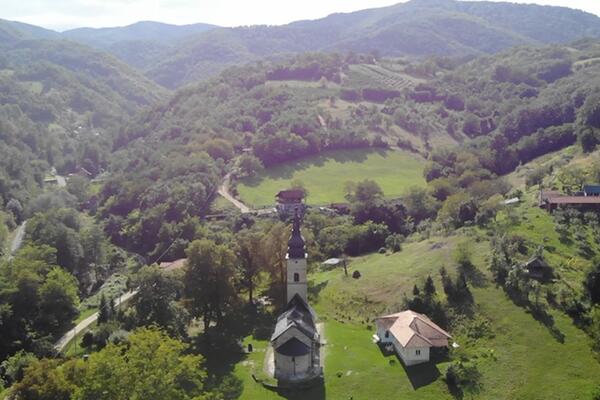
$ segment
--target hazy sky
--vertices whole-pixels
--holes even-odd
[[[335,12],[346,12],[395,4],[403,0],[221,0],[0,0],[0,18],[20,21],[53,29],[60,30],[83,26],[97,27],[126,25],[141,20],[151,20],[177,24],[185,24],[203,22],[226,26],[232,26],[262,24],[282,24],[297,20],[319,18]],[[584,10],[600,16],[600,0],[519,0],[515,2],[551,5],[560,5]]]

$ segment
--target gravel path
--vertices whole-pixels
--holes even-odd
[[[95,311],[95,313],[85,319],[79,323],[72,329],[67,332],[55,345],[55,349],[59,352],[62,352],[67,345],[75,338],[78,332],[81,332],[86,329],[95,322],[98,318],[99,313]],[[115,306],[119,306],[123,303],[135,296],[138,292],[137,289],[126,293],[119,297],[115,302]]]

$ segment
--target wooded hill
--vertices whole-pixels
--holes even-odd
[[[150,64],[158,61],[181,39],[199,34],[215,28],[215,25],[199,23],[179,26],[150,21],[143,21],[128,26],[109,28],[79,28],[63,32],[61,36],[108,52],[114,55],[130,65],[143,70]]]
[[[107,156],[112,143],[112,138],[129,117],[145,106],[152,104],[165,94],[165,90],[131,68],[113,57],[81,45],[63,40],[20,39],[46,35],[46,32],[32,28],[33,35],[7,33],[0,53],[0,138],[3,144],[0,148],[0,167],[1,195],[5,204],[13,198],[25,203],[35,187],[40,185],[50,166],[55,166],[63,174],[74,172],[80,167],[84,167],[94,174],[107,167]]]
[[[493,53],[518,45],[533,44],[566,43],[586,37],[600,38],[600,18],[591,14],[566,8],[522,4],[444,0],[413,0],[393,6],[332,15],[318,20],[296,22],[280,26],[259,26],[222,28],[207,24],[177,26],[152,22],[141,22],[125,27],[96,29],[84,28],[67,31],[61,34],[24,24],[0,21],[0,38],[9,33],[25,38],[66,38],[109,52],[142,71],[149,77],[164,86],[172,88],[217,75],[225,68],[265,58],[283,59],[293,54],[315,51],[373,53],[383,56],[421,56],[438,55],[458,57]]]
[[[366,10],[345,14],[334,14],[322,19],[311,21],[301,21],[282,26],[263,26],[217,29],[187,40],[147,69],[147,76],[168,87],[174,87],[213,75],[227,65],[237,64],[265,57],[280,57],[287,54],[311,51],[350,51],[367,53],[374,52],[384,56],[397,56],[404,55],[419,56],[436,55],[459,56],[493,53],[516,45],[571,42],[582,37],[600,37],[600,19],[592,14],[564,8],[504,3],[478,2],[463,2],[451,0],[415,0],[389,7]]]

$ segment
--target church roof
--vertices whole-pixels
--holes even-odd
[[[279,315],[271,341],[275,340],[290,328],[295,327],[307,337],[312,340],[316,338],[318,334],[315,323],[316,315],[312,309],[300,296],[296,294],[287,305],[283,312]]]
[[[306,254],[305,243],[300,231],[300,217],[297,209],[296,208],[294,217],[292,233],[290,238],[288,242],[288,258],[292,258],[301,259],[305,258]]]
[[[288,356],[299,356],[307,354],[310,352],[310,347],[305,344],[296,338],[293,337],[276,349],[277,353]]]

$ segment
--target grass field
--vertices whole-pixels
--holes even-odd
[[[349,267],[351,271],[358,269],[363,276],[358,280],[345,277],[342,270],[312,273],[309,289],[311,300],[324,324],[326,344],[323,348],[325,356],[325,385],[307,392],[277,393],[266,389],[252,379],[251,374],[261,374],[267,343],[247,338],[257,350],[235,366],[235,373],[243,381],[244,389],[241,399],[420,399],[452,399],[442,378],[448,365],[444,362],[406,369],[392,356],[385,356],[371,341],[371,319],[380,312],[397,310],[405,293],[409,295],[415,282],[421,284],[428,274],[432,275],[439,293],[441,289],[438,271],[443,264],[452,276],[455,270],[453,255],[458,244],[467,241],[471,244],[474,262],[488,280],[483,286],[472,289],[478,313],[489,321],[494,335],[474,340],[458,335],[454,339],[461,345],[455,356],[466,355],[476,362],[481,373],[481,391],[472,398],[481,399],[588,399],[600,380],[600,365],[590,350],[588,337],[564,315],[551,310],[555,326],[564,336],[564,343],[559,342],[546,326],[538,322],[522,308],[515,305],[491,282],[485,265],[489,247],[484,235],[473,232],[466,236],[456,236],[406,244],[402,252],[391,255],[374,254],[353,259]]]
[[[275,194],[280,190],[288,188],[291,181],[298,179],[302,182],[309,193],[307,200],[308,204],[327,204],[334,202],[344,201],[344,183],[350,181],[357,182],[366,179],[375,180],[381,187],[387,197],[396,197],[402,195],[410,186],[425,186],[423,174],[424,160],[408,152],[376,150],[341,150],[331,152],[278,166],[268,169],[258,177],[241,181],[237,187],[241,199],[246,203],[253,206],[264,206],[273,204]]]

